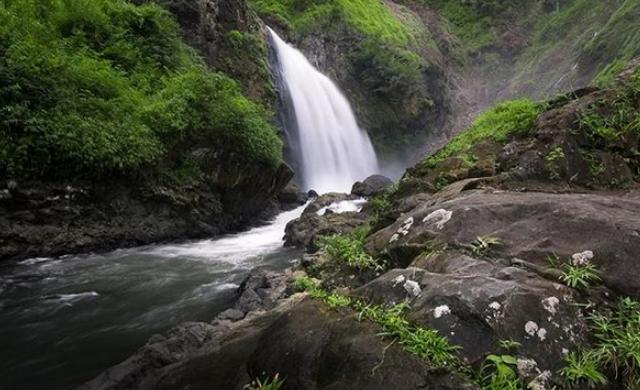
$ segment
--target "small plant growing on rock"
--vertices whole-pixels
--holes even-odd
[[[565,359],[566,366],[559,372],[571,385],[586,384],[590,385],[595,384],[605,385],[607,382],[606,376],[600,371],[599,367],[600,365],[597,357],[593,352],[581,353],[571,352]]]
[[[246,390],[280,390],[285,381],[284,379],[280,379],[278,372],[271,378],[267,378],[263,380],[257,378],[250,383],[249,385],[245,386]]]
[[[549,152],[545,158],[546,166],[550,173],[550,179],[555,180],[560,179],[559,165],[559,161],[566,159],[565,153],[561,147],[556,147]]]
[[[563,273],[560,277],[561,280],[571,288],[586,289],[591,286],[592,282],[596,282],[601,280],[597,268],[592,264],[577,265],[565,264]]]
[[[302,276],[294,279],[292,286],[296,292],[300,292],[309,291],[313,290],[317,288],[319,283],[315,280],[310,278],[307,276]]]
[[[569,354],[565,360],[567,366],[560,372],[570,384],[575,385],[585,384],[592,385],[605,385],[607,381],[603,371],[609,370],[615,373],[617,377],[621,377],[625,389],[631,390],[640,389],[640,303],[630,298],[623,298],[619,302],[614,312],[610,314],[595,314],[590,317],[591,326],[596,343],[592,348],[584,351]]]
[[[503,244],[500,238],[492,236],[479,236],[471,244],[473,252],[478,255],[483,255],[487,253],[493,246],[498,246]]]
[[[514,356],[508,355],[498,355],[492,354],[487,356],[480,370],[480,384],[483,390],[517,390],[524,389],[516,371],[517,360]]]
[[[362,239],[351,236],[343,235],[333,235],[329,236],[321,237],[318,242],[319,247],[325,251],[332,260],[343,262],[349,267],[357,269],[361,271],[370,269],[378,271],[384,269],[373,257],[364,251]]]
[[[517,350],[521,348],[522,344],[516,341],[509,339],[507,340],[501,340],[497,343],[502,349],[507,350]]]

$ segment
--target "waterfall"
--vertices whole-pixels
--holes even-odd
[[[349,192],[353,183],[379,171],[377,158],[371,142],[366,132],[358,126],[355,116],[348,101],[335,84],[312,65],[302,53],[282,40],[273,30],[269,29],[273,45],[278,57],[277,68],[282,98],[290,114],[286,119],[287,137],[299,176],[299,180],[305,189],[313,189],[320,193],[332,192]]]

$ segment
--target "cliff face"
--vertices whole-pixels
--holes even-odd
[[[250,4],[266,24],[275,28],[340,85],[352,103],[362,126],[369,131],[378,150],[386,160],[400,159],[407,163],[417,161],[421,155],[442,145],[449,137],[468,125],[480,111],[501,100],[522,97],[538,99],[587,86],[593,81],[608,81],[632,58],[640,54],[637,38],[640,30],[632,20],[637,20],[640,6],[637,1],[606,3],[588,0],[557,1],[549,0],[526,1],[512,0],[486,2],[442,0],[395,0],[362,3],[362,9],[353,9],[347,1],[307,1],[302,3],[268,0],[251,0]],[[378,19],[387,29],[379,29],[370,21]]]

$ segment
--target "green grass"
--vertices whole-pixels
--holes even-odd
[[[369,227],[366,225],[355,230],[349,235],[339,234],[320,237],[317,241],[318,247],[325,251],[330,259],[340,264],[344,264],[351,268],[356,269],[360,271],[369,270],[369,269],[379,271],[383,269],[383,265],[364,250],[364,240]]]
[[[438,0],[422,0],[427,4],[438,9],[440,13],[448,22],[453,34],[463,43],[464,50],[470,54],[474,54],[495,42],[496,38],[495,33],[495,20],[496,10],[492,8],[480,8],[473,4],[456,1]]]
[[[463,369],[465,366],[456,354],[461,347],[453,345],[435,330],[411,325],[406,318],[407,303],[403,303],[388,307],[368,304],[361,300],[323,291],[315,282],[305,277],[295,279],[294,284],[300,291],[305,290],[313,297],[321,300],[333,309],[350,308],[358,313],[358,320],[369,320],[381,326],[382,330],[380,336],[398,343],[405,351],[414,355],[425,361],[434,368]]]
[[[264,379],[256,379],[244,388],[247,390],[277,390],[281,389],[285,381],[284,379],[280,379],[277,372],[273,377]]]
[[[505,143],[515,137],[523,137],[529,134],[544,105],[525,99],[521,99],[498,104],[493,108],[480,115],[474,122],[471,127],[457,136],[444,147],[434,154],[428,157],[422,164],[428,168],[432,168],[451,156],[466,154],[473,144],[486,140],[492,140],[499,143]]]
[[[607,314],[595,314],[590,317],[591,329],[595,342],[592,348],[568,355],[565,361],[566,367],[560,372],[572,386],[590,385],[604,385],[607,381],[605,371],[613,372],[618,379],[624,384],[624,388],[629,390],[640,388],[640,303],[630,298],[624,298],[619,301],[614,311]]]
[[[179,157],[177,147],[205,138],[220,151],[234,150],[249,161],[274,167],[281,159],[281,143],[267,113],[243,96],[240,88],[226,76],[206,70],[201,60],[183,41],[173,16],[159,6],[151,4],[137,6],[123,0],[5,0],[0,5],[0,177],[35,178],[83,177],[97,178],[113,174],[132,174],[148,168],[154,169],[167,160]]]

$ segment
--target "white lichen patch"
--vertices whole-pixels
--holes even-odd
[[[406,280],[404,284],[403,285],[404,288],[411,297],[418,297],[421,293],[422,291],[420,286],[418,282],[411,280]]]
[[[499,302],[495,301],[494,301],[489,304],[489,308],[495,311],[499,311],[502,307],[502,306]]]
[[[538,324],[532,321],[528,321],[525,325],[525,327],[524,328],[526,333],[530,336],[534,336],[538,332],[539,328]]]
[[[441,317],[446,315],[451,314],[451,309],[446,305],[442,305],[437,307],[434,309],[434,317],[437,318],[441,318]]]
[[[403,235],[407,235],[409,232],[414,222],[414,218],[413,217],[409,217],[411,218],[406,219],[403,223],[399,230],[396,232]]]
[[[541,341],[545,341],[547,336],[547,332],[546,329],[542,328],[541,328],[537,331],[537,335],[540,340]]]
[[[572,257],[572,264],[575,266],[581,266],[588,265],[593,258],[594,258],[594,254],[592,251],[588,250],[582,252],[573,254]]]
[[[439,209],[429,214],[421,221],[426,224],[435,224],[438,230],[442,230],[445,224],[450,220],[452,216],[452,212],[444,209]]]
[[[394,277],[393,283],[393,287],[397,286],[398,284],[402,284],[404,283],[406,279],[404,275],[400,275],[395,278]]]
[[[414,217],[410,217],[404,221],[403,222],[401,226],[397,230],[391,237],[388,243],[392,243],[398,240],[401,236],[405,236],[408,235],[411,228],[414,222]]]
[[[532,359],[522,358],[518,358],[516,364],[517,370],[521,377],[531,377],[535,374],[539,373],[538,366],[536,361]]]
[[[546,370],[541,373],[532,381],[526,387],[531,390],[545,390],[549,389],[550,382],[552,374],[549,370]]]
[[[542,304],[545,310],[552,314],[553,315],[557,314],[560,302],[560,301],[557,297],[553,296],[547,298],[542,300]]]

